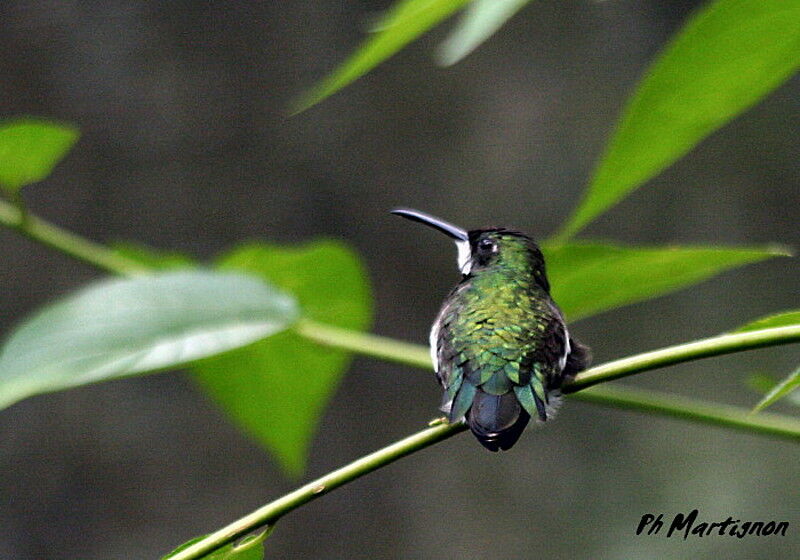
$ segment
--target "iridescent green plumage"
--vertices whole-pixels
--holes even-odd
[[[483,445],[492,451],[511,448],[532,416],[542,422],[550,419],[560,399],[559,390],[564,379],[586,367],[588,359],[586,348],[570,339],[562,314],[550,296],[542,253],[532,239],[519,232],[498,228],[475,230],[468,233],[436,218],[412,210],[397,210],[400,215],[432,226],[455,238],[459,248],[462,279],[446,299],[432,328],[431,346],[438,379],[445,391],[443,407],[451,422],[465,418],[472,431]]]

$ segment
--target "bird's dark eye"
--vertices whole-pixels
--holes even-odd
[[[485,238],[477,242],[477,256],[480,264],[486,264],[492,256],[494,254],[497,252],[497,246],[495,241],[491,239]]]

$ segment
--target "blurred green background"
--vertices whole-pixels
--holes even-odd
[[[287,244],[321,236],[343,237],[362,254],[370,271],[376,299],[375,332],[422,343],[443,296],[457,279],[453,246],[385,213],[395,204],[421,208],[467,227],[507,224],[543,238],[554,231],[576,204],[623,104],[643,70],[699,2],[614,1],[534,2],[470,57],[448,70],[433,66],[430,55],[452,22],[429,34],[345,90],[295,118],[284,117],[289,101],[344,59],[388,3],[352,2],[209,4],[188,2],[6,2],[0,12],[0,104],[2,116],[39,115],[74,123],[83,131],[79,144],[48,180],[25,191],[30,209],[72,230],[101,241],[132,240],[210,258],[239,240],[262,238]],[[267,541],[267,558],[653,558],[793,558],[800,547],[797,478],[800,450],[790,443],[569,401],[555,424],[527,433],[509,454],[488,454],[470,437],[460,436],[386,468],[289,515]],[[32,398],[0,413],[0,559],[155,558],[191,537],[212,530],[294,487],[267,455],[237,431],[183,375],[157,375]],[[799,248],[800,84],[796,76],[589,227],[582,236],[634,243],[785,244]],[[723,275],[691,289],[577,322],[570,330],[594,348],[596,362],[724,331],[760,315],[798,306],[800,283],[796,260],[774,259]],[[318,475],[424,426],[435,415],[440,396],[432,374],[357,357],[332,401],[312,449],[308,475]],[[3,230],[0,234],[0,332],[4,333],[30,311],[101,273]],[[790,346],[713,359],[637,376],[635,384],[749,407],[759,398],[743,382],[753,371],[783,376],[797,364],[798,350]],[[787,537],[674,539],[634,535],[642,514],[687,512],[697,507],[703,519],[785,520],[791,523]],[[794,412],[779,402],[775,411]]]

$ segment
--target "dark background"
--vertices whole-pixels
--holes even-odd
[[[242,239],[263,238],[292,244],[323,235],[342,237],[358,249],[368,265],[377,300],[374,332],[422,343],[443,295],[457,279],[452,245],[385,213],[395,204],[419,207],[469,227],[497,224],[519,227],[543,238],[565,219],[580,197],[615,120],[642,71],[700,1],[534,1],[476,53],[451,69],[436,68],[430,55],[449,25],[436,30],[333,98],[294,118],[284,117],[289,100],[330,70],[359,44],[364,28],[388,2],[3,2],[0,13],[0,116],[41,115],[75,123],[83,132],[78,146],[46,182],[26,189],[30,208],[59,224],[100,241],[128,239],[209,258]],[[798,549],[798,448],[788,442],[569,401],[555,424],[527,433],[509,454],[485,453],[471,437],[460,436],[381,470],[289,515],[268,540],[268,558],[790,558]],[[0,559],[154,559],[185,540],[216,528],[293,488],[269,457],[235,429],[183,375],[167,374],[88,387],[26,400],[0,413]],[[632,243],[786,244],[798,248],[800,83],[795,77],[592,225],[583,236]],[[570,330],[593,347],[597,361],[719,333],[760,315],[798,306],[798,261],[776,259],[722,275],[690,290],[581,321]],[[436,413],[440,390],[425,372],[358,358],[342,382],[313,445],[308,476],[318,475],[420,428]],[[0,330],[4,333],[29,312],[102,273],[5,231],[0,231]],[[757,397],[743,382],[752,371],[783,375],[798,364],[797,348],[785,347],[738,354],[637,376],[629,383],[751,407]],[[633,536],[642,514],[687,512],[695,507],[705,520],[788,520],[788,537],[676,539]],[[783,403],[775,411],[796,412]]]

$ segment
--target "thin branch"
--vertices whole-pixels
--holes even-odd
[[[196,559],[265,525],[274,524],[280,517],[329,491],[410,454],[465,430],[465,425],[459,423],[433,426],[368,455],[301,487],[201,540],[173,556],[172,560]],[[695,421],[795,440],[800,439],[800,420],[773,414],[749,415],[748,411],[734,407],[630,388],[615,387],[595,387],[571,397],[580,400]],[[600,365],[583,372],[563,388],[565,393],[575,393],[599,383],[675,364],[733,352],[800,341],[800,326],[789,326],[739,333],[727,334],[649,352]],[[0,200],[0,224],[13,228],[32,239],[102,269],[124,275],[147,272],[148,268],[105,247],[85,239],[29,214],[25,216],[12,205]],[[383,337],[348,330],[303,319],[294,329],[304,337],[321,344],[426,369],[431,367],[427,348]]]
[[[280,517],[334,489],[414,452],[418,451],[466,430],[464,423],[433,426],[359,459],[339,469],[308,483],[211,534],[171,557],[170,560],[196,560],[217,549],[265,525],[274,525]],[[800,419],[773,414],[750,415],[748,410],[736,407],[705,402],[680,396],[614,385],[609,387],[595,387],[570,396],[574,399],[683,419],[800,441]]]
[[[134,260],[127,258],[100,244],[88,240],[52,224],[27,212],[23,215],[19,209],[5,201],[0,200],[0,224],[4,225],[19,232],[29,238],[70,256],[104,270],[123,275],[133,275],[147,272],[148,268]]]
[[[383,360],[425,369],[432,369],[432,363],[428,348],[422,345],[404,342],[394,339],[317,322],[309,319],[302,319],[293,327],[297,333],[310,340],[326,346],[345,350]]]
[[[581,373],[563,387],[563,393],[573,393],[599,383],[647,371],[694,360],[758,348],[800,342],[800,325],[786,326],[720,335],[697,341],[668,347],[595,366]],[[432,367],[428,350],[425,346],[400,342],[388,338],[341,328],[304,319],[295,328],[303,336],[320,344],[347,350],[385,360],[427,369]]]
[[[763,413],[755,415],[743,408],[693,399],[677,395],[657,392],[616,384],[592,387],[570,395],[571,399],[657,415],[670,417],[786,439],[793,441],[800,441],[800,418],[776,414]]]
[[[198,559],[262,526],[274,524],[280,517],[328,492],[405,456],[430,446],[465,430],[466,426],[462,423],[435,425],[407,437],[308,483],[211,534],[185,549],[170,557],[170,560],[181,560]]]
[[[638,356],[615,361],[588,370],[580,374],[569,384],[564,386],[564,392],[569,393],[598,383],[648,370],[706,357],[756,348],[800,341],[800,325],[729,334],[666,348],[640,355],[647,360],[639,360]],[[0,223],[16,230],[34,240],[101,269],[123,275],[143,274],[149,270],[145,265],[117,253],[100,244],[93,242],[30,214],[23,217],[19,209],[0,199]],[[427,348],[384,337],[344,329],[303,319],[296,327],[297,332],[309,339],[327,345],[382,359],[424,368],[431,368]]]
[[[704,358],[764,347],[800,342],[800,325],[787,326],[726,334],[669,347],[606,363],[592,368],[578,375],[569,385],[564,387],[564,392],[569,393],[584,389],[598,383],[621,378],[641,372]]]

